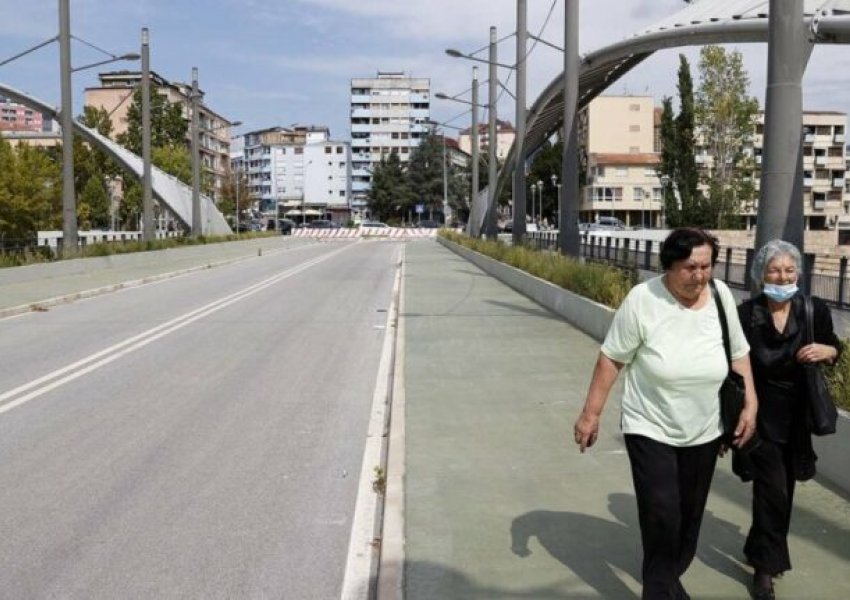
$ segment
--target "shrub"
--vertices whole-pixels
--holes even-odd
[[[850,411],[850,343],[846,340],[842,341],[843,350],[837,362],[833,367],[824,369],[824,373],[826,377],[833,399],[838,406],[845,410]]]

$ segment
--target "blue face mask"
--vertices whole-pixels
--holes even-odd
[[[798,285],[794,283],[783,285],[764,283],[763,292],[770,300],[777,302],[784,302],[790,300],[798,290]]]

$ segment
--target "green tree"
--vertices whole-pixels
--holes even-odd
[[[383,157],[373,170],[371,186],[367,200],[367,204],[372,218],[380,220],[389,220],[398,219],[410,212],[413,196],[408,186],[408,180],[397,154],[391,152],[388,157]]]
[[[664,97],[662,103],[662,111],[660,128],[661,146],[661,153],[658,171],[662,184],[663,201],[666,226],[675,228],[681,226],[683,222],[682,215],[676,199],[675,182],[677,178],[678,166],[676,147],[677,137],[671,97]]]
[[[111,222],[110,205],[110,199],[103,178],[90,177],[78,199],[78,221],[80,229],[105,229],[109,227]]]
[[[151,115],[151,148],[157,148],[172,145],[186,145],[186,137],[189,126],[183,116],[183,109],[179,103],[172,103],[154,87],[151,91],[150,111]],[[137,89],[133,95],[133,101],[127,111],[127,130],[118,136],[117,141],[122,145],[138,155],[142,154],[141,105],[141,90]]]
[[[24,144],[14,148],[0,136],[0,247],[20,247],[34,244],[39,229],[57,229],[61,227],[61,181],[59,165],[47,151]]]
[[[561,183],[563,156],[563,143],[559,140],[553,144],[548,139],[534,155],[527,180],[528,186],[534,183],[543,182],[544,188],[541,195],[542,199],[542,209],[536,208],[538,214],[542,213],[544,218],[553,224],[555,214],[558,209],[558,189],[556,184],[552,182],[552,174],[556,175],[558,179],[557,183]],[[531,203],[530,190],[526,191],[528,211],[531,211]],[[535,192],[536,199],[539,192]],[[537,202],[541,202],[538,197]]]
[[[674,179],[681,208],[682,225],[700,226],[706,224],[706,217],[701,195],[698,190],[699,178],[695,157],[695,121],[693,83],[689,63],[684,54],[679,54],[680,63],[678,74],[679,113],[675,120],[674,144],[676,159],[676,167]]]
[[[406,171],[408,187],[416,204],[424,204],[427,214],[435,212],[442,212],[444,190],[443,143],[442,139],[431,131],[412,152]]]
[[[720,46],[706,46],[701,50],[700,67],[700,85],[696,94],[695,117],[697,129],[704,140],[711,165],[703,180],[708,190],[712,225],[720,228],[739,225],[741,220],[738,215],[742,203],[752,202],[754,197],[754,186],[752,182],[754,163],[744,157],[744,148],[752,141],[754,118],[758,110],[758,100],[748,95],[749,78],[744,68],[741,53],[737,51],[728,52]]]

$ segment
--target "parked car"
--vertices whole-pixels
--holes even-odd
[[[283,235],[291,235],[293,229],[297,227],[297,224],[293,220],[285,218],[279,218],[278,221],[278,228],[282,236]]]
[[[608,216],[600,216],[591,226],[591,230],[625,230],[625,225],[623,221],[617,218]]]
[[[307,223],[306,227],[314,229],[331,229],[340,228],[340,224],[334,222],[329,220],[321,219],[317,219]]]
[[[369,229],[380,228],[388,228],[387,224],[381,222],[369,221],[361,222],[360,227]]]

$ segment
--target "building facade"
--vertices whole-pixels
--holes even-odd
[[[579,205],[579,219],[583,222],[593,222],[604,216],[620,219],[627,227],[660,227],[663,223],[662,185],[657,172],[660,158],[656,132],[657,117],[653,98],[648,96],[600,96],[593,100],[579,115],[579,135],[582,165],[587,179]]]
[[[220,200],[223,187],[229,175],[230,155],[231,122],[210,108],[204,101],[204,92],[199,90],[201,97],[199,101],[199,150],[202,174],[202,179],[211,181],[210,195],[216,201]],[[127,131],[128,124],[127,113],[133,101],[133,94],[141,83],[141,71],[117,71],[99,74],[100,86],[85,89],[85,104],[104,109],[110,114],[113,138]],[[151,72],[151,88],[164,96],[171,103],[180,105],[187,123],[191,123],[191,84],[176,82],[170,82],[155,72]],[[191,142],[191,131],[187,130],[186,144],[188,148]]]
[[[291,218],[297,221],[310,221],[316,219],[330,219],[344,224],[351,216],[351,147],[348,142],[331,139],[329,128],[313,126],[294,126],[290,128],[276,127],[245,133],[234,146],[231,165],[235,174],[246,179],[251,200],[256,203],[256,209],[269,217],[275,216]]]
[[[43,116],[41,112],[37,111],[22,104],[15,102],[0,94],[0,131],[46,132],[51,130],[51,126],[52,120]]]
[[[402,72],[378,72],[375,78],[352,78],[350,86],[351,163],[352,217],[356,222],[367,216],[367,200],[374,167],[384,158],[396,153],[402,163],[408,162],[412,152],[426,136],[430,129],[430,80],[426,78],[413,78]]]
[[[513,144],[516,133],[512,123],[505,121],[497,120],[496,125],[496,155],[498,160],[504,160]],[[489,125],[486,123],[478,123],[479,135],[479,153],[485,153],[489,152]],[[471,127],[460,130],[458,138],[458,142],[460,149],[466,153],[471,155],[472,144]]]

